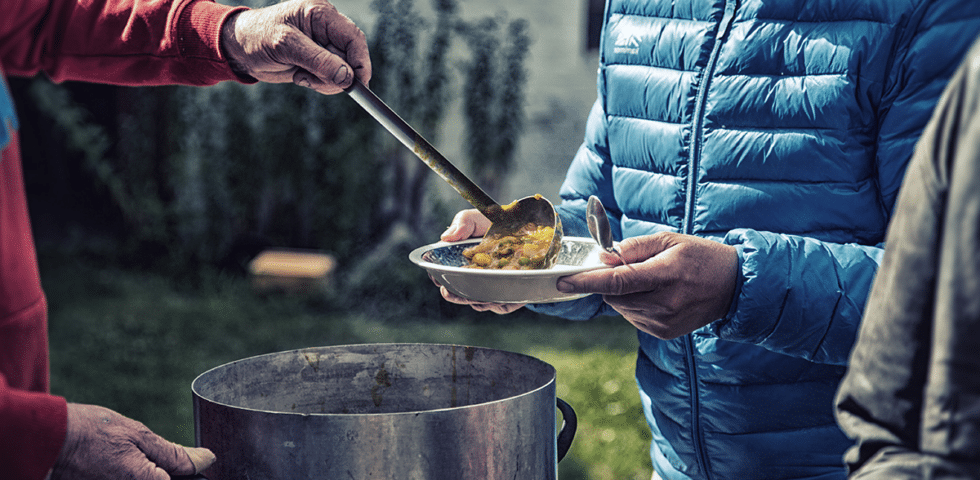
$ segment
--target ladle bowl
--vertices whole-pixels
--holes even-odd
[[[562,224],[551,202],[541,195],[533,195],[517,200],[505,206],[495,206],[490,208],[488,217],[492,223],[485,235],[486,238],[498,238],[511,235],[520,230],[529,223],[539,226],[550,227],[554,228],[554,234],[542,268],[547,269],[553,266],[560,250],[563,236]]]

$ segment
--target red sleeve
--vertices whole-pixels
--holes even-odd
[[[57,458],[65,438],[67,419],[67,404],[64,398],[38,392],[31,392],[12,388],[8,386],[4,377],[0,374],[0,446],[0,468],[4,471],[3,478],[18,480],[41,480],[45,478]]]
[[[40,282],[24,193],[18,141],[15,133],[0,151],[0,478],[16,480],[42,480],[55,462],[64,440],[67,423],[67,408],[65,399],[48,394],[49,373],[46,304]]]
[[[220,50],[218,43],[221,25],[230,13],[240,9],[217,4],[207,0],[4,0],[4,14],[0,16],[0,62],[8,74],[27,76],[43,71],[55,81],[75,80],[124,85],[157,85],[170,84],[209,85],[225,80],[237,80]]]

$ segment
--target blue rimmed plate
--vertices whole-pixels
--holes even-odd
[[[558,278],[569,275],[605,267],[599,259],[600,248],[593,239],[580,237],[565,237],[554,266],[548,269],[534,270],[490,270],[465,268],[468,262],[462,254],[463,250],[479,243],[481,239],[475,238],[457,242],[440,242],[417,248],[410,253],[409,260],[425,269],[440,284],[456,295],[475,301],[493,303],[548,303],[571,300],[585,296],[585,294],[569,294],[558,291],[556,287]]]

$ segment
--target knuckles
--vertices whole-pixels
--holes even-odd
[[[268,38],[269,49],[273,52],[282,52],[292,48],[299,43],[300,38],[303,34],[291,28],[279,27],[271,32]]]
[[[619,296],[629,293],[634,283],[627,273],[622,272],[617,268],[612,270],[607,278],[606,284],[604,289],[609,293],[606,294]]]

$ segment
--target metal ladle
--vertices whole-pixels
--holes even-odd
[[[529,223],[541,226],[553,227],[555,232],[544,264],[544,269],[552,266],[560,250],[562,235],[562,226],[551,202],[540,195],[529,196],[515,201],[505,206],[501,206],[460,171],[416,131],[402,119],[360,81],[355,79],[353,84],[347,90],[348,95],[376,120],[459,193],[464,198],[493,223],[485,236],[489,238],[515,235],[523,227]]]

